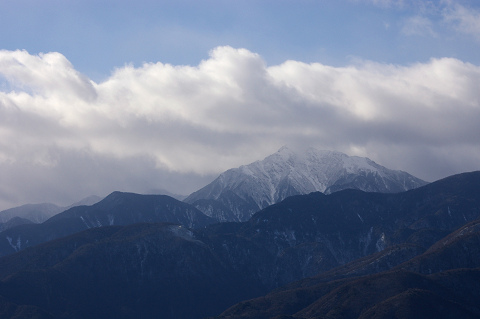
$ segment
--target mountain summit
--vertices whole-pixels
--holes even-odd
[[[193,193],[184,200],[192,204],[207,215],[222,221],[244,221],[249,219],[253,213],[268,206],[278,202],[290,196],[319,191],[327,194],[345,189],[357,189],[369,192],[395,193],[415,188],[426,184],[426,182],[405,172],[386,168],[367,158],[347,155],[341,152],[320,150],[309,148],[303,152],[296,152],[285,146],[275,153],[260,161],[228,170],[222,174],[210,184]]]

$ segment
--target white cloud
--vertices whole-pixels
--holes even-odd
[[[468,8],[461,5],[457,3],[451,1],[447,1],[448,4],[443,13],[445,21],[452,24],[457,30],[463,33],[468,34],[474,36],[478,40],[480,40],[480,11],[473,8]]]
[[[364,62],[355,66],[339,67],[290,61],[269,68],[260,56],[245,49],[218,47],[210,52],[210,57],[196,66],[176,66],[159,63],[147,63],[140,67],[127,66],[117,69],[105,82],[95,83],[76,71],[64,56],[58,53],[31,55],[24,51],[0,51],[0,75],[10,81],[0,96],[0,207],[15,203],[41,201],[73,201],[90,194],[104,194],[117,189],[140,192],[156,188],[166,188],[178,193],[188,193],[200,187],[221,171],[262,158],[285,144],[313,146],[367,156],[388,167],[406,170],[423,178],[431,180],[461,171],[479,169],[480,149],[478,144],[480,109],[480,67],[454,59],[433,59],[427,63],[402,66]]]

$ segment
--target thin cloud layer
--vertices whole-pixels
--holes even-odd
[[[480,11],[474,7],[468,4],[468,1],[460,1],[444,0],[440,1],[384,0],[354,0],[352,1],[367,3],[386,9],[396,9],[400,11],[409,12],[402,24],[401,33],[407,36],[419,36],[440,38],[437,28],[443,36],[446,30],[450,30],[455,31],[457,36],[463,34],[471,36],[476,40],[480,40]]]
[[[405,23],[402,29],[402,33],[408,36],[416,35],[419,36],[425,36],[436,37],[438,36],[433,29],[433,25],[432,21],[425,17],[421,16],[415,16],[409,18]]]
[[[32,55],[24,51],[0,51],[0,209],[27,202],[51,201],[66,204],[91,194],[104,195],[113,190],[147,192],[162,188],[178,193],[187,194],[202,186],[222,171],[263,158],[284,145],[309,146],[342,151],[352,155],[367,156],[387,167],[404,170],[430,181],[456,173],[479,169],[480,67],[451,58],[433,59],[427,62],[404,66],[365,62],[345,67],[333,67],[317,63],[308,64],[298,61],[287,61],[279,65],[267,66],[261,56],[245,49],[236,49],[228,46],[212,49],[209,58],[194,66],[177,66],[159,63],[147,63],[137,68],[129,65],[118,69],[104,82],[96,83],[76,71],[67,58],[59,53]]]
[[[480,40],[480,12],[474,9],[465,7],[457,3],[451,2],[453,1],[448,1],[449,6],[444,10],[444,20],[450,23],[459,31],[471,35],[475,37],[477,41]]]

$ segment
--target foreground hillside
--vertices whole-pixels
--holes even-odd
[[[291,316],[295,318],[356,318],[360,316],[384,318],[398,310],[407,319],[420,301],[433,313],[451,314],[454,310],[468,318],[479,315],[474,303],[480,290],[475,286],[479,264],[478,220],[480,216],[480,171],[453,176],[410,191],[396,194],[367,193],[357,190],[346,190],[327,195],[315,193],[290,197],[255,214],[248,222],[215,224],[196,229],[178,225],[148,223],[119,226],[95,227],[0,258],[0,302],[9,313],[34,313],[44,318],[200,318],[222,314],[220,318],[272,318],[276,316]],[[278,289],[263,297],[233,306],[239,302],[266,294],[273,289]],[[435,305],[445,305],[444,311]],[[12,314],[5,318],[20,318]]]
[[[367,259],[334,269],[328,272],[290,284],[263,297],[243,302],[225,311],[219,318],[288,318],[308,319],[313,318],[440,318],[480,318],[480,232],[480,220],[468,224],[439,241],[425,252],[383,272],[372,269],[366,273],[364,267],[369,264],[381,261],[383,256],[377,254]]]

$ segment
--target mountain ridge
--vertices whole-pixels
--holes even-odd
[[[184,201],[192,204],[207,215],[222,221],[246,221],[257,211],[280,201],[292,195],[306,194],[317,191],[329,194],[339,190],[352,188],[373,192],[385,192],[390,193],[404,191],[424,185],[427,183],[403,171],[397,171],[388,169],[367,158],[347,155],[341,152],[320,150],[309,148],[303,152],[295,152],[287,147],[282,147],[280,150],[262,160],[228,170],[221,174],[214,181],[188,196]]]
[[[55,204],[50,203],[28,204],[10,208],[2,211],[0,211],[0,223],[6,223],[13,218],[18,217],[29,220],[30,222],[37,223],[41,223],[53,216],[64,211],[69,209],[73,207],[85,205],[92,205],[100,201],[103,198],[93,195],[91,195],[79,201],[67,206],[59,206]]]
[[[400,301],[404,310],[413,311],[419,306],[410,302],[417,296],[427,302],[442,300],[459,300],[471,292],[478,294],[478,283],[471,281],[480,275],[475,269],[469,271],[451,269],[444,271],[443,262],[435,262],[434,275],[411,271],[431,264],[431,256],[450,259],[453,253],[463,254],[459,247],[478,247],[480,229],[474,221],[480,219],[480,171],[456,175],[406,192],[393,194],[371,193],[350,189],[326,195],[321,192],[292,196],[257,213],[246,223],[218,223],[195,229],[169,223],[146,223],[92,228],[0,258],[0,300],[21,307],[33,306],[57,318],[73,317],[88,318],[122,317],[127,318],[202,318],[219,314],[229,307],[219,318],[275,318],[278,314],[298,318],[356,318],[364,311],[386,311]],[[464,254],[451,267],[474,267],[479,264],[478,249]],[[478,311],[472,308],[477,294],[457,307],[450,303],[451,309],[475,316]],[[356,265],[349,264],[345,271],[357,271],[352,278],[342,270],[332,270],[360,258],[367,257]],[[269,306],[284,305],[282,313],[270,313]],[[105,202],[118,202],[123,193],[115,193]],[[329,270],[344,277],[327,278]],[[457,281],[466,283],[460,292],[455,286]],[[373,261],[379,267],[364,268]],[[365,294],[370,295],[364,304],[361,297]],[[129,195],[122,198],[128,203],[132,203]],[[236,306],[232,304],[248,299]],[[458,290],[451,295],[452,287]],[[382,295],[385,288],[390,293]]]
[[[150,222],[168,222],[185,225],[192,228],[205,226],[216,221],[205,215],[194,207],[188,204],[165,195],[145,195],[115,191],[96,204],[88,206],[76,206],[53,216],[41,224],[23,224],[0,232],[0,256],[10,254],[38,244],[69,235],[87,229],[105,226],[122,225]]]

